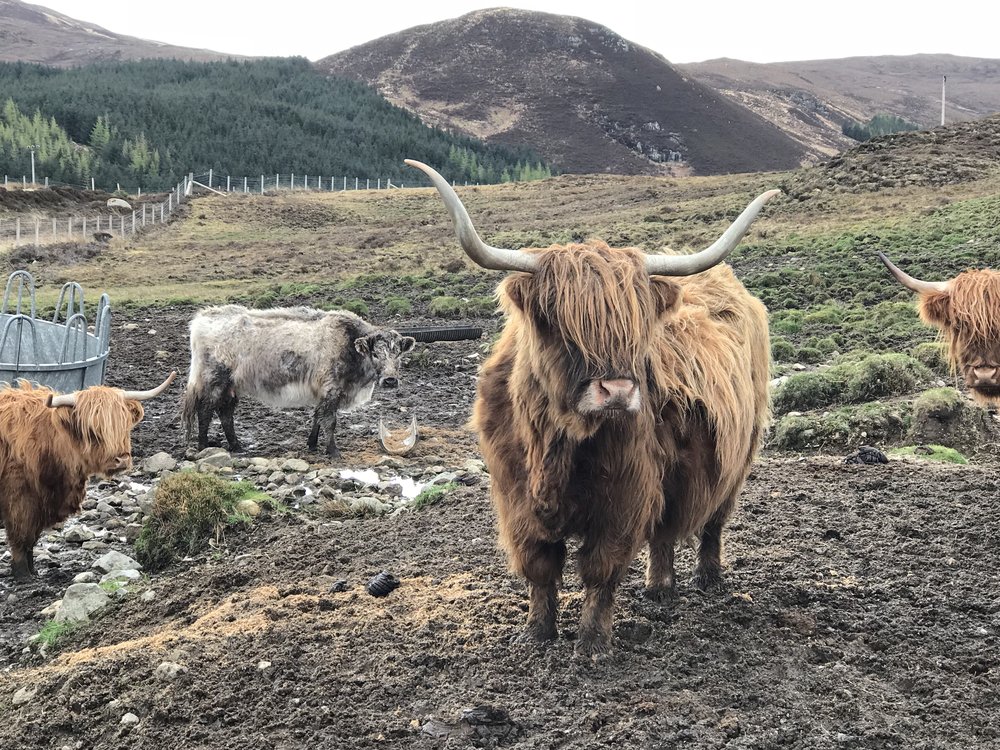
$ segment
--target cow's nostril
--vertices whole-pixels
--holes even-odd
[[[394,377],[387,377],[382,379],[382,386],[388,388],[394,388],[398,386],[398,379]]]

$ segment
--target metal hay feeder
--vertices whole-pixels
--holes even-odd
[[[51,322],[37,317],[34,280],[30,273],[22,270],[9,275],[0,306],[0,382],[13,382],[22,378],[65,393],[104,383],[110,345],[111,313],[108,294],[102,294],[98,302],[93,328],[89,330],[85,314],[83,289],[76,281],[63,284]]]

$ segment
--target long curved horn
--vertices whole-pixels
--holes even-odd
[[[686,276],[702,272],[722,262],[736,247],[766,203],[772,198],[781,193],[777,188],[763,193],[751,202],[716,242],[709,247],[697,253],[689,255],[646,255],[646,268],[649,275],[672,276]]]
[[[883,253],[879,252],[878,257],[892,274],[902,285],[915,292],[922,294],[947,291],[949,282],[930,282],[917,279],[907,274],[900,269]]]
[[[123,391],[123,398],[141,401],[153,398],[161,394],[173,381],[176,377],[176,371],[172,371],[165,381],[160,385],[153,389],[145,391]],[[49,395],[48,406],[54,408],[68,406],[72,407],[76,405],[78,392],[59,395]]]
[[[144,391],[123,391],[123,397],[126,399],[141,401],[148,400],[156,397],[163,393],[175,379],[177,375],[177,371],[172,371],[163,383],[153,389]]]
[[[538,257],[522,251],[492,247],[486,244],[479,236],[464,206],[450,184],[435,170],[422,162],[406,159],[403,163],[421,170],[427,175],[440,194],[453,221],[460,244],[469,257],[479,265],[487,269],[532,272],[538,269]]]

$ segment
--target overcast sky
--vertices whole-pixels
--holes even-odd
[[[684,63],[724,57],[760,62],[822,59],[857,56],[939,53],[1000,59],[1000,4],[995,0],[953,0],[943,3],[891,0],[832,0],[823,4],[802,0],[740,0],[628,1],[552,0],[507,4],[513,7],[581,17],[605,25],[625,38],[658,52],[673,63]],[[249,0],[163,0],[159,2],[117,2],[110,0],[51,0],[35,3],[119,33],[178,45],[253,56],[302,56],[314,60],[404,29],[456,17],[473,10],[500,5],[466,0],[439,0],[430,2],[385,0],[271,0],[263,4]]]

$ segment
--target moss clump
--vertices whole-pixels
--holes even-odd
[[[799,451],[821,449],[844,449],[862,443],[883,443],[899,441],[907,434],[911,418],[909,405],[904,403],[888,404],[871,403],[845,407],[821,414],[799,415],[786,415],[778,421],[772,441],[772,447],[782,450]]]
[[[964,465],[968,463],[968,459],[960,452],[951,448],[934,444],[929,445],[905,446],[889,451],[890,455],[903,456],[911,456],[926,460],[937,461]]]
[[[210,539],[221,540],[225,529],[229,525],[251,523],[251,517],[236,508],[242,500],[269,501],[269,497],[248,483],[228,481],[213,474],[184,471],[164,478],[156,488],[153,505],[135,545],[137,558],[147,569],[156,570],[166,567],[177,557],[190,556],[200,551]]]
[[[954,418],[962,411],[966,403],[965,397],[954,388],[934,388],[924,392],[917,397],[914,402],[914,416],[921,420],[929,418],[939,420],[946,420]]]
[[[415,509],[420,509],[437,503],[445,496],[453,490],[458,487],[457,483],[452,482],[443,484],[429,486],[421,490],[412,501],[412,504]]]
[[[458,298],[451,296],[437,296],[430,300],[428,308],[430,314],[436,317],[447,318],[458,318],[465,312],[465,304]]]
[[[921,384],[931,379],[931,373],[925,366],[908,355],[894,353],[868,356],[861,359],[848,359],[828,368],[812,372],[793,375],[776,392],[774,398],[774,410],[780,414],[792,411],[804,411],[840,404],[859,403],[901,395],[914,391]]]
[[[948,375],[950,372],[950,365],[947,358],[945,345],[940,342],[923,342],[913,347],[910,351],[910,355],[915,359],[923,364],[936,374],[943,375]]]
[[[792,344],[783,338],[777,337],[771,339],[771,350],[772,358],[775,362],[784,363],[795,361],[796,349]]]
[[[360,299],[352,299],[343,303],[342,308],[343,309],[364,318],[369,314],[369,308],[366,302]]]
[[[386,312],[390,315],[404,315],[409,314],[412,310],[412,304],[408,299],[401,297],[391,297],[386,300]]]

